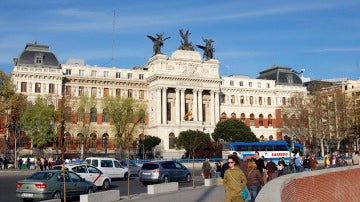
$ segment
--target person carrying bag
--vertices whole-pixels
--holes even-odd
[[[239,163],[239,159],[232,155],[228,157],[228,159],[229,169],[226,170],[224,176],[223,185],[224,183],[225,197],[225,202],[244,202],[243,195],[244,192],[244,196],[246,200],[248,193],[246,190],[246,186],[247,180],[245,175],[241,169],[237,166]]]

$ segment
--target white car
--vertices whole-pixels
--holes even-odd
[[[86,163],[95,167],[102,171],[102,172],[106,174],[111,178],[123,178],[125,181],[128,177],[128,168],[121,165],[119,161],[113,158],[97,157],[89,157],[85,159],[85,163]]]
[[[66,169],[72,171],[76,173],[86,180],[91,182],[95,184],[97,187],[101,187],[104,191],[110,188],[111,184],[111,178],[106,174],[105,174],[100,170],[93,166],[85,164],[65,164]],[[57,165],[52,168],[54,170],[60,170],[62,169],[62,165]]]

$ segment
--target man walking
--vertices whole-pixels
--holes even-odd
[[[202,168],[203,174],[205,179],[209,179],[211,170],[211,166],[209,162],[209,158],[207,157],[206,157],[204,162],[203,163]]]

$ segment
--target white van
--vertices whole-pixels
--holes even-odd
[[[111,178],[122,178],[127,179],[128,173],[128,169],[120,164],[120,162],[113,158],[97,157],[89,157],[85,159],[85,163],[86,163],[95,167],[102,171],[102,172],[106,174]]]

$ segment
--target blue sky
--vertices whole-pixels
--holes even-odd
[[[152,41],[146,36],[161,33],[172,38],[165,42],[162,52],[169,56],[180,46],[179,29],[189,30],[191,34],[188,40],[195,45],[203,45],[202,37],[214,40],[214,57],[220,61],[220,75],[241,74],[256,78],[260,72],[274,65],[289,67],[297,71],[305,69],[304,76],[314,79],[346,78],[355,80],[360,78],[360,0],[328,0],[278,1],[272,0],[264,1],[224,0],[220,1],[202,0],[183,0],[179,1],[163,0],[64,0],[60,1],[38,0],[2,0],[0,10],[0,67],[8,74],[13,68],[13,58],[18,57],[27,43],[48,44],[63,65],[70,58],[84,58],[86,64],[110,67],[127,68],[145,65],[153,54]],[[202,53],[202,49],[195,49]]]

